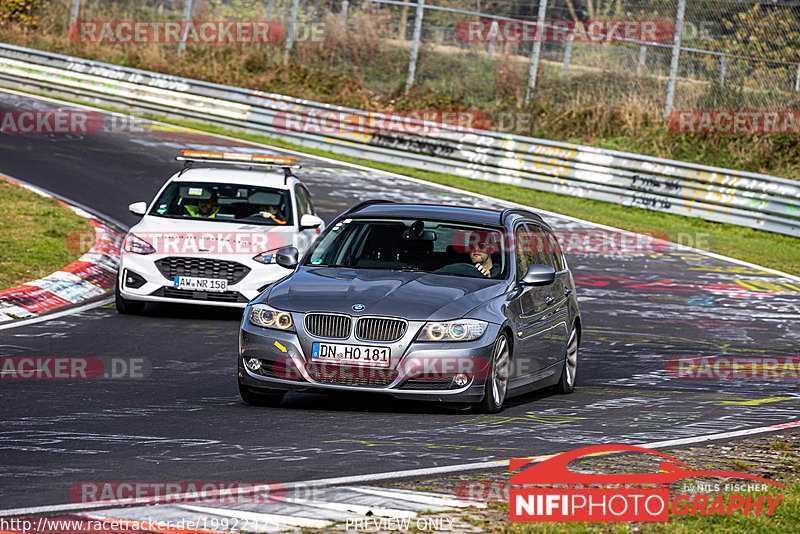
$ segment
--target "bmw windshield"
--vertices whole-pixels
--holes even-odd
[[[502,252],[502,230],[452,222],[405,219],[379,219],[357,218],[341,220],[319,239],[307,257],[305,265],[405,271],[421,271],[440,274],[481,278],[506,279],[508,261],[507,254]]]

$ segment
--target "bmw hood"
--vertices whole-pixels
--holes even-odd
[[[335,312],[353,315],[355,305],[362,305],[361,314],[401,317],[411,320],[435,320],[440,321],[459,318],[474,308],[504,293],[505,281],[416,272],[405,272],[325,267],[308,267],[304,266],[286,280],[275,285],[270,292],[259,300],[266,298],[269,305],[282,310],[304,313],[314,311]]]

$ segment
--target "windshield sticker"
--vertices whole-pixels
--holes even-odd
[[[201,188],[189,188],[188,191],[188,195],[199,196],[203,195],[203,189]]]

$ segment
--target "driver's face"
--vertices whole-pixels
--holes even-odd
[[[214,205],[214,204],[213,200],[209,199],[204,199],[199,201],[199,208],[202,213],[207,213],[211,211]]]
[[[486,252],[478,251],[479,250],[474,250],[470,252],[470,258],[472,263],[483,263],[488,260],[489,256]]]

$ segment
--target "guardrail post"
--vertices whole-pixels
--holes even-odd
[[[800,64],[798,64],[797,72],[796,76],[794,92],[800,92]]]
[[[674,40],[670,67],[670,71],[665,108],[665,118],[669,116],[673,105],[677,74],[678,69],[684,18],[686,4],[686,0],[679,0],[676,17]]]
[[[572,51],[573,42],[574,34],[574,29],[568,36],[565,48],[562,69],[562,73],[566,73],[568,69],[570,63]]]
[[[77,22],[79,16],[80,4],[80,0],[73,0],[70,19],[70,27]]]
[[[293,0],[292,4],[290,20],[290,26],[288,30],[284,58],[284,65],[287,65],[289,61],[289,56],[293,47],[295,35],[299,0]]]
[[[720,65],[719,84],[720,87],[724,86],[727,68],[727,57],[722,57],[720,61]]]
[[[188,24],[191,18],[192,6],[193,0],[185,0],[185,3],[183,17],[183,21],[181,39],[179,45],[179,53],[181,54],[185,51],[186,47],[186,40],[188,32]]]
[[[537,25],[531,58],[529,74],[529,81],[525,96],[525,104],[529,103],[532,92],[535,87],[537,79],[539,61],[541,52],[542,40],[544,36],[544,22],[547,5],[547,0],[540,0],[537,19]]]
[[[267,7],[267,20],[272,20],[273,15],[274,1],[275,0],[268,0]]]
[[[409,71],[405,88],[405,94],[409,93],[414,84],[415,75],[421,37],[422,24],[424,13],[425,0],[417,0],[413,39],[411,55],[409,65]]]
[[[348,0],[343,0],[341,4],[340,19],[340,26],[344,29],[346,28],[349,4]]]
[[[640,46],[638,62],[637,67],[637,76],[641,76],[644,68],[645,64],[647,49],[645,45]]]

